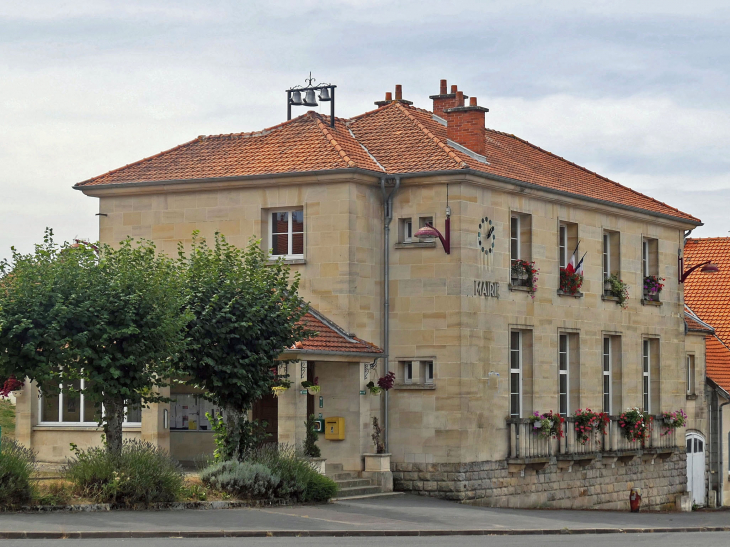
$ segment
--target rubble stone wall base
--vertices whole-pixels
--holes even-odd
[[[657,457],[653,460],[639,456],[627,462],[599,456],[583,465],[576,463],[569,469],[566,462],[553,459],[542,469],[526,466],[523,473],[518,466],[508,466],[508,461],[492,461],[451,464],[393,463],[394,490],[453,500],[476,505],[496,507],[629,510],[629,493],[632,488],[640,488],[643,510],[675,509],[676,498],[687,490],[686,454],[678,452],[664,459]]]

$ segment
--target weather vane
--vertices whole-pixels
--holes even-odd
[[[330,121],[330,126],[334,128],[335,122],[335,91],[336,85],[325,83],[319,85],[315,85],[317,80],[313,77],[310,70],[309,77],[304,79],[306,86],[295,86],[287,90],[287,120],[291,120],[291,106],[308,106],[313,107],[318,105],[315,95],[315,91],[319,90],[320,92],[318,99],[323,102],[331,102]],[[302,98],[302,92],[306,92],[304,98]]]

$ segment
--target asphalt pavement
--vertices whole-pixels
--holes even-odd
[[[468,533],[477,534],[514,534],[574,532],[582,535],[608,532],[621,533],[637,531],[657,533],[672,531],[710,529],[714,531],[730,531],[730,513],[724,511],[683,513],[639,513],[592,511],[502,509],[475,507],[442,500],[408,495],[346,500],[323,505],[217,510],[147,511],[118,511],[87,513],[0,513],[0,537],[13,538],[12,532],[26,532],[37,539],[44,533],[73,537],[89,537],[90,533],[108,536],[114,534],[123,537],[136,533],[142,536],[182,537],[196,534],[213,536],[238,535],[260,536],[295,535],[366,535],[383,534],[419,535]]]

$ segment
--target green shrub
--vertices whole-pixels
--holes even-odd
[[[330,478],[320,474],[315,471],[309,477],[305,488],[304,497],[304,501],[326,502],[337,494],[338,488],[337,484]]]
[[[35,452],[31,449],[25,447],[14,440],[3,436],[0,440],[0,506],[7,505],[15,505],[30,502],[32,498],[33,490],[30,480],[31,475],[35,470]]]
[[[282,483],[281,477],[273,473],[269,468],[262,464],[230,460],[216,463],[204,470],[201,474],[201,479],[203,483],[213,488],[234,494],[244,499],[274,499],[278,495]]]
[[[318,438],[318,434],[316,430],[315,417],[313,414],[309,415],[305,423],[306,431],[306,435],[304,443],[304,454],[313,458],[317,458],[321,457],[321,450],[316,444]]]
[[[111,454],[103,447],[99,447],[81,450],[72,445],[75,456],[66,466],[64,470],[65,477],[74,484],[76,493],[102,503],[115,503],[129,505],[141,503],[169,502],[177,500],[182,491],[184,476],[179,464],[169,456],[167,452],[149,443],[136,440],[125,440],[120,455]]]
[[[35,500],[39,505],[52,505],[50,506],[66,505],[71,501],[72,495],[71,488],[66,484],[57,482],[53,482],[48,484],[39,485],[34,494]]]

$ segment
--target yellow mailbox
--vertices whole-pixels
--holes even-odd
[[[345,421],[344,417],[330,417],[325,419],[325,439],[330,440],[345,440]]]

